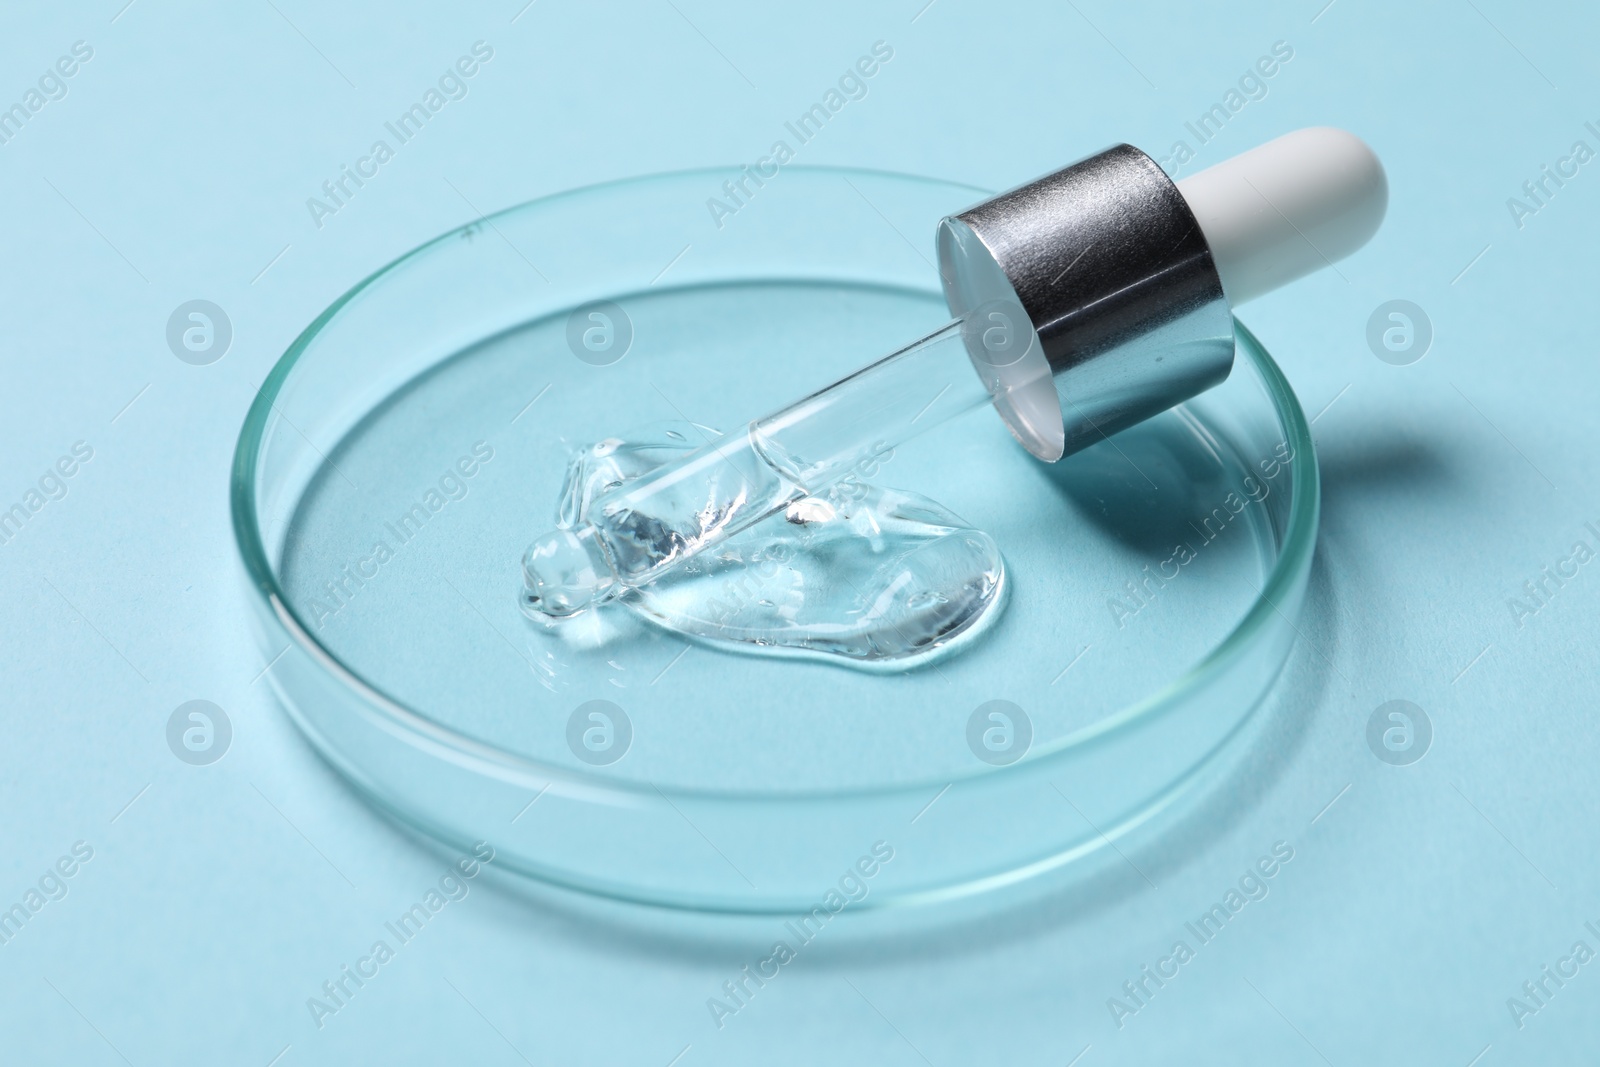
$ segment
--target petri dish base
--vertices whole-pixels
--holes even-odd
[[[995,538],[1007,562],[1008,604],[983,635],[946,658],[897,674],[707,648],[628,617],[552,635],[519,612],[520,557],[530,538],[551,526],[568,456],[590,442],[655,426],[734,428],[945,322],[930,246],[936,222],[986,194],[971,187],[876,172],[790,167],[719,228],[703,206],[727,174],[693,171],[602,185],[524,204],[446,234],[389,265],[345,294],[297,339],[264,384],[239,437],[231,500],[261,648],[278,698],[322,753],[381,807],[450,846],[490,841],[500,864],[548,884],[631,901],[714,912],[779,913],[808,908],[877,845],[868,907],[946,900],[1091,866],[1114,842],[1157,828],[1203,796],[1250,726],[1292,645],[1315,540],[1319,485],[1309,432],[1295,396],[1267,353],[1241,326],[1233,376],[1199,399],[1053,466],[1036,462],[985,411],[894,450],[867,480],[929,496]]]

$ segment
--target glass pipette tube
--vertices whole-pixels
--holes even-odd
[[[553,530],[533,542],[523,558],[525,608],[552,617],[569,616],[651,582],[673,568],[802,499],[817,496],[861,466],[895,446],[994,399],[1009,378],[1002,368],[1014,366],[1033,345],[1034,334],[1019,306],[1002,311],[986,306],[790,405],[591,501],[587,520],[575,528]],[[969,357],[969,343],[986,357],[978,362]]]

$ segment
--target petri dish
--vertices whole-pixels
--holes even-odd
[[[526,203],[458,228],[399,258],[341,296],[294,341],[261,388],[239,436],[231,483],[234,530],[252,593],[254,631],[278,699],[320,752],[384,811],[451,847],[491,842],[500,865],[543,884],[616,899],[716,913],[774,914],[809,909],[850,870],[873,869],[864,908],[947,901],[1089,869],[1206,801],[1263,716],[1266,696],[1292,647],[1318,525],[1318,473],[1305,416],[1278,366],[1241,325],[1232,377],[1194,401],[1053,466],[1033,460],[986,411],[896,449],[869,480],[929,496],[995,538],[1007,560],[1008,603],[984,635],[952,655],[906,672],[868,673],[829,663],[713,650],[639,621],[605,640],[552,636],[519,612],[521,551],[552,522],[568,456],[591,441],[667,424],[733,428],[947,321],[932,262],[936,221],[987,195],[977,188],[881,172],[789,166],[720,220],[706,208],[729,174],[698,170],[609,183]]]

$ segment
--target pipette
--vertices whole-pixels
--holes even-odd
[[[1126,144],[1113,147],[942,220],[936,234],[940,279],[954,321],[830,385],[593,500],[582,525],[550,531],[533,542],[523,558],[525,610],[564,618],[648,584],[689,558],[808,497],[819,496],[868,458],[978,407],[992,404],[1021,445],[1040,460],[1055,461],[1197,395],[1228,377],[1234,356],[1232,308],[1353,253],[1375,233],[1387,207],[1387,182],[1380,162],[1360,138],[1336,128],[1308,128],[1291,133],[1174,183],[1148,155]]]

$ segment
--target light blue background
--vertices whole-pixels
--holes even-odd
[[[110,2],[13,8],[0,35],[0,103],[20,96],[77,39],[95,56],[0,152],[6,362],[0,398],[0,506],[8,506],[79,439],[95,456],[0,554],[6,744],[0,757],[0,899],[13,901],[78,839],[95,855],[0,953],[0,1060],[21,1063],[639,1063],[1005,1063],[1271,1062],[1550,1063],[1592,1058],[1600,1020],[1600,964],[1589,964],[1518,1030],[1505,1003],[1600,921],[1594,666],[1600,567],[1588,567],[1520,626],[1507,602],[1600,520],[1600,469],[1594,464],[1596,161],[1518,228],[1505,201],[1599,122],[1593,14],[1579,4],[1311,2],[998,4],[960,0],[763,6],[690,0],[590,6],[565,0],[348,9],[296,0]],[[316,758],[272,701],[248,635],[225,502],[230,451],[255,387],[296,333],[347,286],[409,247],[489,210],[578,185],[661,170],[752,161],[879,38],[896,56],[800,156],[1003,187],[1122,139],[1160,155],[1277,40],[1295,54],[1189,170],[1301,125],[1342,125],[1369,139],[1391,175],[1391,214],[1369,251],[1244,310],[1313,413],[1326,481],[1322,538],[1300,648],[1282,684],[1299,727],[1209,834],[1147,882],[1130,870],[1103,906],[1079,918],[1048,908],[880,943],[853,934],[802,959],[718,1032],[704,1001],[777,936],[776,923],[679,932],[672,917],[530,902],[479,880],[319,1031],[304,1002],[435,880],[446,862],[380,819]],[[1253,904],[1120,1031],[1105,1004],[1278,839],[1296,849],[1265,901]],[[496,52],[469,87],[319,231],[304,203],[479,38]],[[171,309],[199,296],[224,306],[236,330],[227,358],[207,368],[178,362],[163,340]],[[174,760],[163,734],[172,709],[199,697],[226,707],[236,734],[224,760],[201,769]],[[1418,302],[1437,330],[1431,353],[1408,368],[1380,363],[1363,338],[1368,315],[1392,297]],[[1367,717],[1393,697],[1425,707],[1436,736],[1423,762],[1393,769],[1366,748]]]

